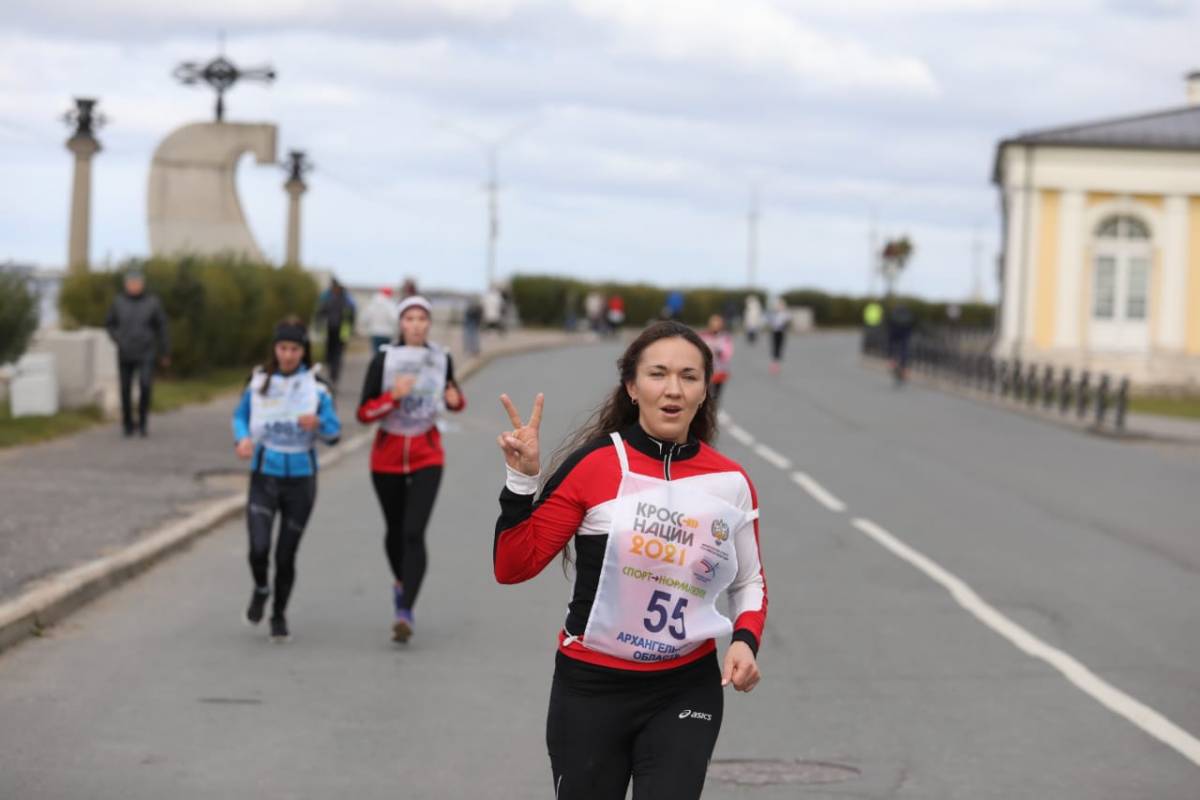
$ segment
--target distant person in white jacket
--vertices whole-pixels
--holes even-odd
[[[779,374],[781,370],[784,349],[787,333],[792,323],[791,314],[784,298],[777,297],[768,316],[768,322],[771,332],[771,357],[770,370],[771,374]]]
[[[755,343],[757,335],[763,324],[763,306],[757,294],[749,294],[746,299],[743,315],[743,322],[747,339],[750,346]]]
[[[482,321],[484,330],[498,330],[504,333],[504,299],[498,287],[491,287],[484,295],[482,299]]]
[[[395,339],[397,331],[398,322],[397,305],[394,300],[393,291],[390,287],[382,287],[371,299],[361,317],[364,328],[371,340],[371,353],[375,352]]]

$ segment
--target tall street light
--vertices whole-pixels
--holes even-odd
[[[485,289],[490,289],[495,280],[496,254],[499,235],[498,176],[498,156],[500,148],[522,135],[536,124],[537,120],[529,120],[513,127],[499,137],[491,138],[482,136],[457,124],[442,120],[440,125],[461,135],[477,144],[483,149],[487,171],[487,180],[483,188],[488,194],[488,220],[487,243],[486,280]]]

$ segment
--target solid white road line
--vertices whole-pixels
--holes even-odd
[[[817,501],[833,512],[840,513],[846,511],[846,504],[827,490],[809,475],[803,472],[798,471],[791,474],[793,481],[803,489]]]
[[[853,525],[897,556],[907,561],[950,592],[956,602],[987,626],[1029,655],[1044,661],[1056,669],[1073,684],[1110,710],[1126,719],[1200,766],[1200,740],[1151,708],[1106,682],[1073,657],[1047,644],[1007,617],[985,601],[964,582],[918,551],[912,548],[876,524],[866,519],[853,519]]]
[[[790,469],[792,463],[786,457],[764,444],[759,444],[754,447],[754,451],[762,458],[778,468],[784,470]]]

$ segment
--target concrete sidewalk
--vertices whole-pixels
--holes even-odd
[[[148,439],[124,439],[118,425],[105,426],[43,444],[0,452],[0,602],[37,589],[40,580],[123,550],[164,528],[245,491],[246,465],[234,456],[229,422],[237,393],[233,393],[210,402],[151,417]],[[458,376],[465,377],[492,356],[571,341],[559,331],[519,330],[502,337],[494,333],[483,336],[481,358],[467,359],[462,353],[460,329],[436,326],[432,338],[451,348]],[[341,376],[338,409],[343,425],[343,442],[368,431],[353,418],[369,355],[361,351],[348,357]]]

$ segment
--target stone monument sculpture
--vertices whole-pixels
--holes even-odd
[[[242,78],[271,82],[276,74],[269,68],[242,70],[222,55],[203,65],[188,61],[175,69],[175,77],[186,85],[206,83],[217,92],[216,122],[188,124],[170,133],[159,145],[152,160],[148,190],[148,223],[151,254],[156,255],[200,254],[205,255],[229,254],[257,261],[265,260],[248,226],[238,197],[235,178],[238,161],[246,153],[252,153],[259,164],[275,164],[277,127],[268,123],[225,123],[223,94]]]

